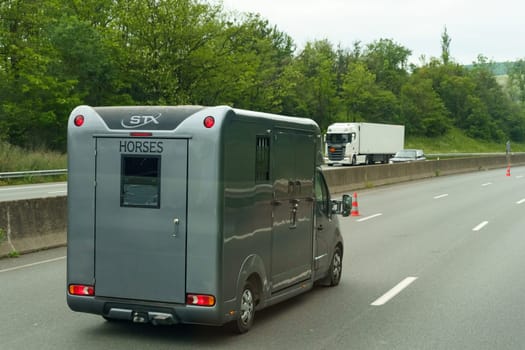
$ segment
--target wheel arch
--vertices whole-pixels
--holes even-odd
[[[236,292],[237,297],[248,280],[256,290],[254,291],[256,299],[256,305],[260,306],[264,305],[265,298],[268,282],[263,259],[254,253],[246,258],[242,265],[237,280]]]

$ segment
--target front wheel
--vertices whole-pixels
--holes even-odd
[[[241,293],[239,300],[239,311],[236,319],[233,323],[233,330],[240,334],[245,333],[250,330],[253,324],[255,311],[255,304],[254,289],[251,283],[247,281],[244,286]]]
[[[329,286],[335,286],[339,284],[342,274],[342,253],[341,249],[338,245],[335,249],[330,267],[329,272]]]

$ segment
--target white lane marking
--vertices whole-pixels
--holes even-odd
[[[523,175],[519,175],[515,177],[518,179],[523,178]]]
[[[47,188],[62,187],[66,185],[62,184],[54,184],[52,185],[30,185],[16,186],[5,188],[0,188],[0,191],[11,191],[24,190],[43,189]]]
[[[402,291],[406,288],[418,278],[416,277],[407,277],[386,293],[371,304],[373,306],[379,306],[383,305],[393,298]]]
[[[435,196],[432,198],[436,199],[440,199],[448,196],[448,194],[442,194],[440,195]]]
[[[362,222],[373,218],[378,217],[382,215],[382,213],[379,213],[366,217],[356,220],[358,222]]]
[[[484,187],[489,186],[493,184],[490,182],[486,183],[485,183],[480,186]]]
[[[65,190],[61,190],[63,191],[56,191],[46,192],[49,194],[54,194],[67,193],[67,191]]]
[[[522,199],[518,201],[515,203],[519,205],[525,203],[525,199]]]
[[[478,225],[471,230],[473,231],[479,231],[488,224],[488,221],[484,221],[482,222]]]
[[[24,265],[19,266],[11,268],[0,270],[0,274],[1,273],[18,270],[21,269],[35,266],[48,263],[57,261],[61,260],[66,259],[66,256],[62,256],[62,257],[55,258],[42,261]]]

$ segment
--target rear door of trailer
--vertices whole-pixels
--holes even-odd
[[[179,303],[185,303],[187,175],[187,159],[188,139],[180,139],[137,137],[112,137],[102,136],[96,138],[95,232],[95,277],[98,296],[140,300]]]

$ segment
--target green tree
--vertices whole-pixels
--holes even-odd
[[[228,104],[236,107],[275,112],[282,112],[282,76],[286,66],[292,61],[294,48],[292,39],[265,20],[261,19],[259,15],[248,15],[240,23],[227,22],[223,27],[222,34],[216,38],[213,51],[214,57],[214,69],[206,71],[206,79],[196,86],[194,98],[197,102],[207,104]]]
[[[497,82],[493,73],[494,62],[489,62],[484,56],[479,56],[477,61],[469,74],[475,85],[475,94],[485,106],[488,114],[488,122],[490,126],[490,131],[487,135],[488,139],[503,142],[509,137],[510,132],[509,128],[511,116],[513,112],[510,99],[504,92],[502,87]]]
[[[448,34],[446,26],[445,26],[443,32],[441,36],[441,47],[442,51],[441,55],[442,63],[447,66],[450,62],[450,46],[451,40],[452,40]]]
[[[515,102],[517,102],[524,106],[525,106],[525,60],[521,59],[511,64],[509,69],[508,76],[508,85],[511,92],[511,96]]]
[[[94,26],[89,21],[80,19],[76,16],[63,16],[50,32],[50,40],[58,54],[56,59],[51,66],[53,75],[67,80],[76,82],[76,91],[86,105],[95,105],[132,104],[134,100],[125,92],[129,85],[124,76],[124,71],[120,63],[123,59],[123,51],[113,45],[111,36],[108,37],[109,32]]]
[[[368,71],[367,66],[362,62],[356,62],[350,64],[344,78],[342,96],[342,102],[346,110],[346,121],[357,121],[366,120],[367,108],[373,96],[378,89],[375,82],[376,78],[374,74]]]
[[[467,70],[461,66],[453,63],[445,64],[436,59],[432,59],[429,63],[415,70],[413,74],[432,81],[432,88],[439,96],[448,112],[447,114],[454,126],[464,130],[469,130],[473,117],[472,110],[476,100],[471,98],[475,95],[476,84],[468,75]],[[478,105],[475,110],[481,110]]]
[[[289,68],[285,72],[287,79],[293,79],[283,83],[283,85],[288,87],[284,101],[285,113],[295,115],[313,118],[323,130],[333,121],[339,110],[339,100],[337,94],[337,84],[336,55],[331,44],[326,40],[322,40],[308,43]]]
[[[383,89],[377,84],[375,75],[369,71],[365,63],[361,61],[357,61],[350,64],[344,79],[341,97],[342,103],[345,107],[346,117],[346,121],[363,121],[389,123],[399,123],[399,105],[397,97],[391,91]]]
[[[192,0],[174,0],[140,1],[116,0],[116,20],[114,24],[120,32],[120,47],[124,48],[124,68],[127,73],[129,82],[129,93],[137,103],[158,104],[183,104],[192,103],[191,92],[195,85],[207,77],[205,72],[213,67],[214,59],[214,50],[211,44],[221,28],[217,20],[220,8]]]
[[[75,92],[76,81],[64,79],[54,74],[53,66],[58,54],[49,39],[49,30],[56,22],[55,16],[58,12],[60,3],[50,0],[41,2],[9,0],[0,3],[0,53],[2,61],[1,67],[3,79],[2,93],[0,103],[0,112],[5,139],[12,143],[28,147],[46,146],[63,150],[65,146],[65,121],[72,105],[78,104],[81,100]]]
[[[408,76],[408,59],[411,53],[410,50],[396,43],[390,39],[381,39],[367,45],[363,54],[363,58],[371,72],[375,74],[377,82],[385,89],[387,89],[398,95]]]
[[[434,137],[440,136],[446,133],[451,127],[451,122],[448,116],[449,113],[440,97],[433,89],[433,83],[430,79],[423,77],[420,74],[416,73],[411,76],[409,81],[402,87],[401,96],[401,112],[406,128],[407,134]]]

